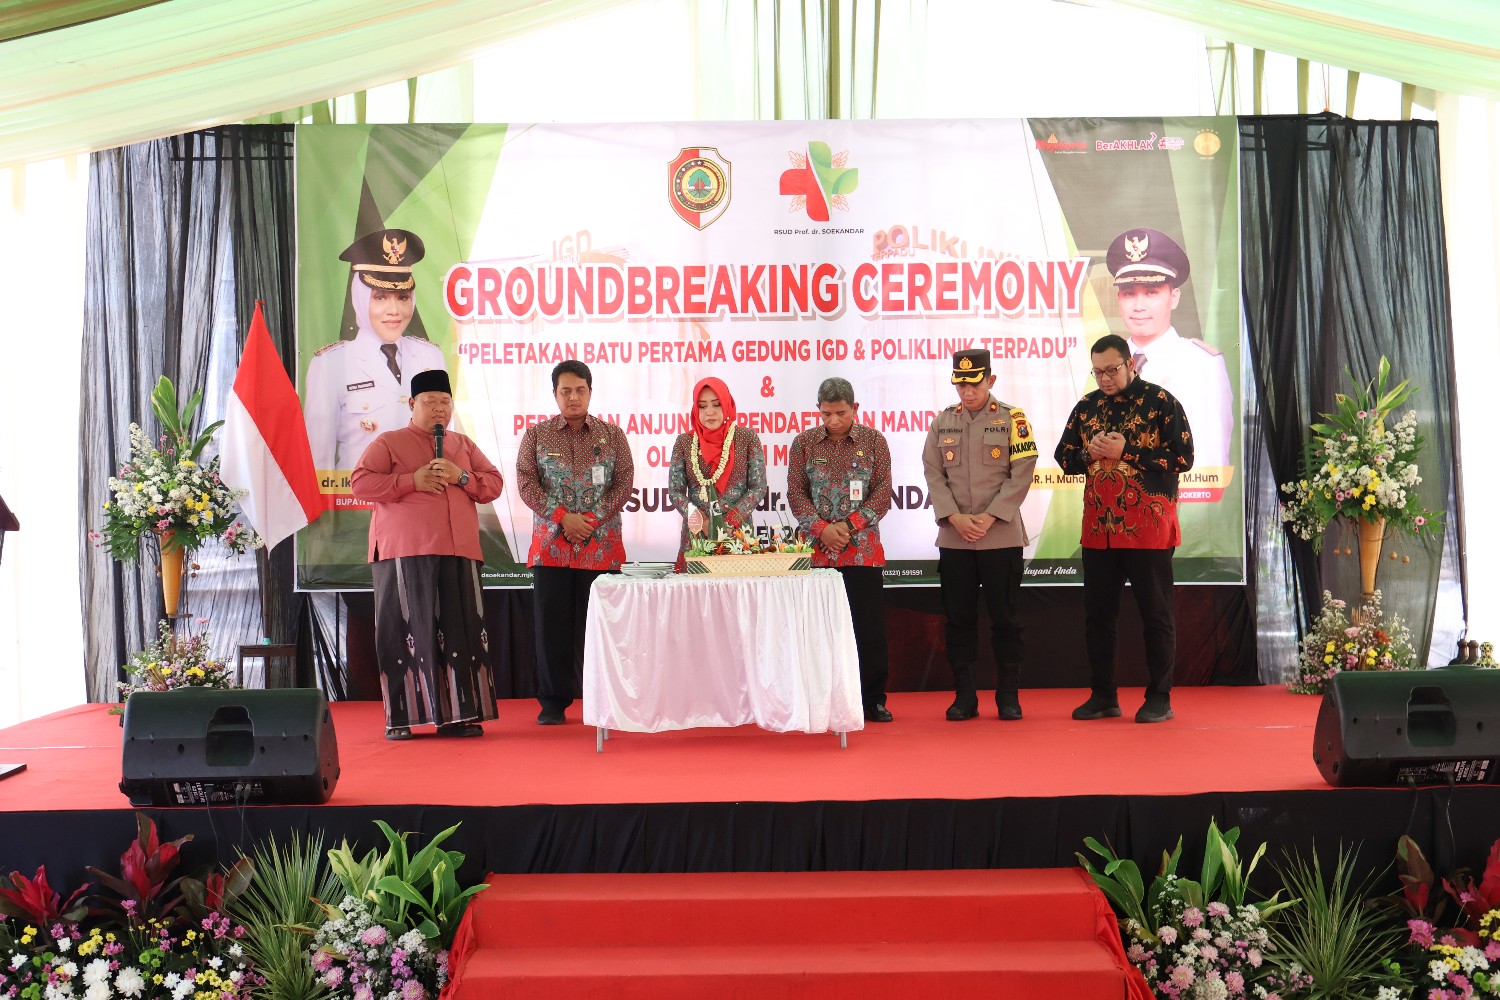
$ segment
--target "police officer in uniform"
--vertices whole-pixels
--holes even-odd
[[[1230,444],[1234,421],[1234,398],[1223,354],[1201,339],[1181,337],[1171,320],[1190,272],[1190,263],[1183,249],[1167,235],[1154,229],[1138,228],[1121,233],[1109,246],[1105,264],[1114,278],[1117,301],[1130,347],[1134,373],[1168,390],[1181,404],[1193,431],[1197,469],[1230,465]]]
[[[987,350],[965,350],[954,354],[951,379],[960,401],[942,411],[930,428],[923,451],[924,472],[938,525],[940,592],[945,613],[948,655],[957,695],[945,714],[948,721],[965,721],[979,715],[973,670],[978,648],[978,603],[981,589],[991,624],[991,642],[998,669],[996,700],[1000,720],[1021,720],[1018,689],[1024,649],[1018,604],[1024,567],[1023,548],[1028,541],[1020,510],[1031,486],[1038,453],[1033,431],[1022,409],[997,399],[991,391],[996,380]]]
[[[367,234],[350,245],[339,257],[352,265],[351,298],[358,331],[353,339],[336,341],[318,350],[309,364],[305,383],[304,410],[315,466],[319,470],[353,470],[365,448],[382,433],[404,427],[411,417],[408,404],[412,377],[422,371],[448,368],[441,349],[424,338],[405,334],[414,312],[414,277],[412,266],[425,256],[423,241],[415,234],[401,229],[384,229]]]

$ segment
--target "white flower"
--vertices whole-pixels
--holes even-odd
[[[27,961],[27,956],[19,952],[13,954],[9,966],[12,971],[19,970]]]
[[[139,997],[145,989],[145,981],[140,971],[132,966],[123,967],[115,976],[115,987],[122,994],[129,997]]]
[[[168,972],[164,978],[163,985],[169,989],[173,989],[182,980],[177,972]]]
[[[1433,960],[1429,966],[1429,976],[1433,979],[1439,982],[1444,982],[1449,970],[1447,965],[1444,961],[1438,960]]]
[[[90,984],[86,989],[83,1000],[111,1000],[112,996],[112,992],[107,981]]]
[[[61,953],[69,952],[72,942],[68,936],[64,935],[55,939],[54,944],[57,951]]]
[[[1376,1000],[1403,1000],[1401,992],[1397,987],[1384,986],[1379,988],[1376,996]]]
[[[186,1000],[194,991],[194,981],[190,979],[183,979],[177,983],[172,992],[174,1000]]]
[[[85,967],[82,980],[91,987],[97,984],[103,983],[107,984],[109,973],[109,961],[103,958],[96,958],[88,963]]]

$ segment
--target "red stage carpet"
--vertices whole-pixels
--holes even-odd
[[[593,730],[579,724],[579,706],[570,709],[566,727],[538,727],[534,701],[504,701],[481,739],[438,739],[428,730],[409,743],[385,742],[379,704],[347,701],[332,705],[342,771],[331,805],[372,806],[403,804],[466,806],[618,803],[870,801],[892,799],[982,799],[1112,795],[1160,795],[1326,789],[1311,759],[1312,731],[1320,699],[1287,694],[1281,687],[1188,687],[1174,691],[1175,721],[1139,726],[1130,718],[1140,701],[1140,690],[1122,691],[1124,718],[1074,723],[1068,713],[1086,694],[1075,689],[1023,691],[1024,722],[1002,724],[993,717],[993,701],[980,696],[988,716],[961,724],[943,721],[949,693],[892,694],[889,703],[897,721],[851,734],[843,751],[833,735],[774,734],[751,727],[652,734],[616,734],[597,755]],[[27,771],[0,782],[0,811],[123,809],[129,805],[119,789],[121,728],[106,706],[90,704],[0,730],[0,761],[26,762]]]

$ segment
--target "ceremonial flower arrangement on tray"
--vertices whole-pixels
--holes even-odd
[[[1406,380],[1389,387],[1390,365],[1382,356],[1376,379],[1350,395],[1337,394],[1337,413],[1322,414],[1323,421],[1311,424],[1315,438],[1307,445],[1297,480],[1280,485],[1287,498],[1280,506],[1280,517],[1298,537],[1320,544],[1329,524],[1337,520],[1389,525],[1421,535],[1438,526],[1439,516],[1423,506],[1415,488],[1422,482],[1416,462],[1422,446],[1415,411],[1406,411],[1393,427],[1387,428],[1384,420],[1416,390]]]
[[[763,536],[743,526],[720,530],[716,536],[694,536],[685,555],[687,573],[725,576],[766,575],[783,575],[806,572],[811,568],[812,545],[794,526],[784,525]]]
[[[259,535],[236,518],[237,500],[244,492],[229,488],[220,480],[218,456],[200,464],[201,454],[222,422],[215,422],[193,438],[190,426],[202,397],[198,391],[180,408],[171,381],[162,376],[151,396],[151,404],[163,431],[154,444],[138,424],[130,424],[131,457],[107,484],[113,498],[104,504],[104,531],[93,535],[118,561],[135,561],[141,538],[155,537],[164,550],[194,549],[215,538],[237,554],[261,545]]]
[[[231,669],[225,662],[213,657],[210,646],[210,634],[206,629],[200,633],[174,636],[171,624],[165,620],[158,623],[158,639],[150,646],[134,654],[123,666],[129,680],[118,684],[122,700],[139,691],[162,692],[192,687],[225,689],[233,687]]]
[[[1322,606],[1309,631],[1302,641],[1296,676],[1287,686],[1291,693],[1322,694],[1334,675],[1345,670],[1389,670],[1412,669],[1416,659],[1408,628],[1398,614],[1386,621],[1381,606],[1381,592],[1375,591],[1372,600],[1362,602],[1356,620],[1350,620],[1346,602],[1334,598],[1330,592],[1324,591]]]

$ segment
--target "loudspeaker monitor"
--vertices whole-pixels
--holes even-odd
[[[1348,671],[1335,674],[1325,692],[1315,726],[1313,757],[1323,777],[1331,784],[1372,786],[1494,783],[1500,770],[1500,670],[1455,667],[1435,670],[1383,671]]]
[[[167,692],[136,692],[127,699],[124,712],[121,789],[135,806],[268,803],[315,804],[329,800],[340,774],[336,737],[326,699],[318,689],[230,690],[191,688]]]

